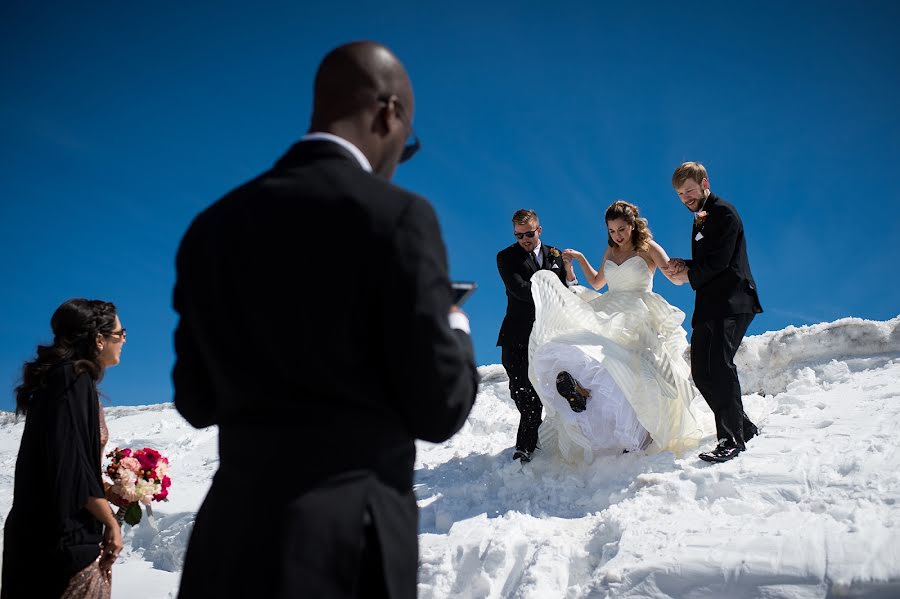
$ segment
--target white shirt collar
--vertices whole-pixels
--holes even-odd
[[[533,251],[531,252],[537,257],[541,255],[540,250],[542,246],[542,243],[539,239],[537,245]]]
[[[372,166],[364,154],[355,145],[343,138],[333,134],[325,132],[312,132],[303,136],[300,141],[326,140],[338,144],[350,152],[357,160],[362,168],[369,173],[373,172]]]

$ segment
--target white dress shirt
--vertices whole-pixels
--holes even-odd
[[[332,142],[341,146],[350,152],[357,160],[362,168],[366,171],[371,173],[373,170],[369,161],[359,148],[350,142],[343,138],[333,134],[325,132],[312,132],[301,137],[300,142],[307,141],[323,140]]]

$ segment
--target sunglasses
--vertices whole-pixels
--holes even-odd
[[[411,128],[410,136],[405,145],[399,159],[399,163],[403,163],[409,160],[417,153],[421,146],[420,141]]]
[[[118,331],[114,331],[104,335],[107,337],[116,337],[122,340],[126,339],[126,330],[127,329],[123,328]]]
[[[401,114],[406,114],[405,107],[399,100],[394,97],[395,104],[402,110],[397,110],[397,115],[409,128],[409,134],[406,142],[399,159],[399,163],[403,163],[409,160],[417,153],[421,146],[420,140],[415,133],[411,123],[404,118]],[[385,97],[379,97],[378,101],[387,104],[390,102],[392,95]]]
[[[514,233],[515,238],[519,240],[521,240],[523,237],[532,238],[536,235],[537,229],[531,231],[520,233]]]

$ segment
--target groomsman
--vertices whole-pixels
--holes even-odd
[[[691,366],[693,380],[715,415],[718,444],[713,451],[700,454],[701,459],[712,462],[726,462],[745,450],[745,443],[758,433],[757,428],[747,417],[743,409],[741,388],[733,359],[746,331],[755,315],[762,312],[756,285],[750,270],[742,222],[735,207],[711,192],[707,171],[701,163],[685,162],[676,169],[672,177],[672,184],[683,204],[695,214],[692,232],[692,260],[676,258],[669,261],[669,270],[683,282],[689,282],[696,294],[692,323]]]
[[[512,223],[516,242],[497,253],[497,268],[506,288],[507,310],[499,334],[497,346],[501,347],[503,365],[509,377],[510,394],[520,414],[520,420],[513,459],[530,462],[538,440],[538,429],[541,423],[542,404],[528,377],[528,344],[535,317],[535,308],[531,292],[531,276],[539,270],[544,269],[553,270],[564,284],[571,285],[577,283],[571,261],[565,261],[558,249],[542,243],[540,237],[542,231],[537,214],[533,210],[521,209],[513,214]]]

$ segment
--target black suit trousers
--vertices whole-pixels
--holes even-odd
[[[523,344],[511,344],[501,346],[501,357],[502,363],[509,377],[509,386],[510,394],[520,414],[520,420],[517,433],[516,444],[516,449],[533,452],[537,446],[538,436],[538,429],[541,423],[542,411],[542,404],[528,377],[528,359],[527,346]]]
[[[753,313],[733,315],[718,319],[710,319],[697,324],[693,330],[691,341],[691,369],[694,382],[715,415],[717,438],[732,440],[739,446],[743,446],[745,438],[755,427],[745,414],[743,409],[741,388],[734,362],[734,357],[746,331],[754,317]]]

